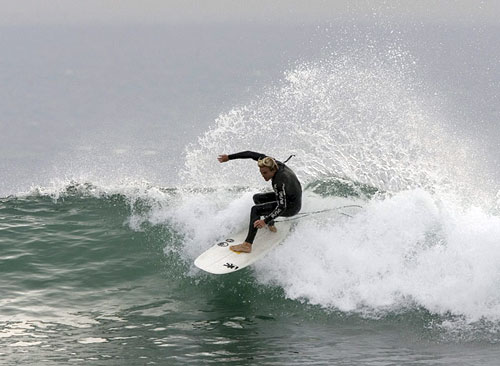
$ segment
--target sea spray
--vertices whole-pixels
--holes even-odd
[[[477,188],[472,196],[470,189],[479,179],[475,169],[476,163],[463,164],[471,154],[469,146],[446,131],[438,113],[428,101],[427,96],[415,84],[411,57],[398,48],[372,49],[352,50],[343,54],[335,54],[328,58],[301,64],[286,73],[282,81],[247,105],[235,108],[219,116],[212,127],[187,149],[185,169],[181,173],[184,183],[197,186],[238,185],[262,186],[258,175],[250,174],[247,162],[231,162],[231,167],[219,164],[214,157],[218,154],[246,150],[263,152],[282,160],[293,153],[297,156],[289,163],[304,183],[335,176],[367,184],[385,191],[397,191],[419,187],[434,191],[463,190],[462,197],[479,199]]]

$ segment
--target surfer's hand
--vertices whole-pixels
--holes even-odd
[[[266,226],[266,224],[264,220],[256,220],[254,223],[254,227],[260,229]]]
[[[222,154],[224,155],[219,155],[218,160],[220,163],[227,162],[229,159],[227,154]]]

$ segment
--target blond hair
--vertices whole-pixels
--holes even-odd
[[[263,158],[258,160],[258,164],[259,168],[266,167],[267,167],[271,170],[277,170],[278,167],[276,161],[271,157],[265,157]]]

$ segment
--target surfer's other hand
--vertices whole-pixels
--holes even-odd
[[[266,224],[264,220],[256,220],[254,223],[254,227],[255,227],[259,229],[260,229],[266,226]]]

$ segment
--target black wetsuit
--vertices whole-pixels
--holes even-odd
[[[278,168],[272,179],[272,185],[274,192],[255,194],[253,200],[256,205],[252,207],[250,217],[249,231],[245,241],[252,244],[258,229],[253,226],[254,222],[264,215],[264,220],[266,224],[271,224],[279,216],[289,217],[297,214],[301,208],[302,190],[301,185],[294,172],[282,162],[276,161]],[[268,156],[260,153],[248,151],[228,155],[229,160],[240,159],[252,159],[256,161]]]

